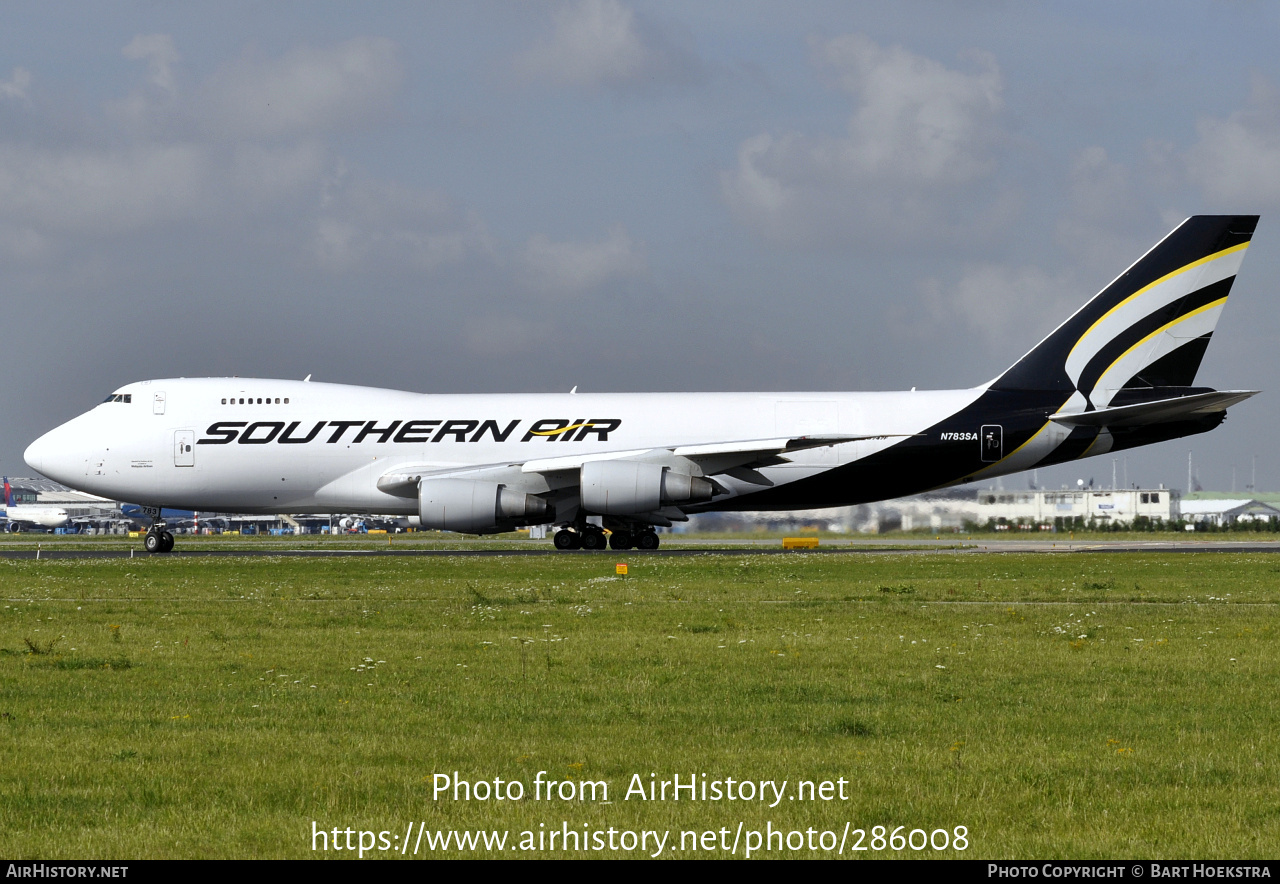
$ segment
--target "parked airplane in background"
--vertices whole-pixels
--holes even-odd
[[[269,513],[372,513],[414,515],[423,527],[473,533],[500,532],[531,524],[556,524],[555,547],[603,549],[607,530],[613,548],[658,548],[654,528],[704,511],[810,509],[880,500],[1205,432],[1222,422],[1227,408],[1255,393],[1193,387],[1197,370],[1257,223],[1257,216],[1196,216],[1186,220],[1003,374],[979,386],[960,390],[871,393],[765,393],[433,395],[297,381],[230,378],[150,380],[123,386],[90,411],[40,437],[24,453],[30,467],[67,485],[116,499],[140,501],[154,521],[145,543],[153,553],[173,548],[159,508]]]
[[[15,504],[13,500],[13,492],[7,477],[3,479],[4,502],[4,517],[7,523],[7,530],[11,533],[17,533],[27,528],[53,529],[67,526],[72,522],[66,506],[31,504]]]
[[[31,529],[56,529],[77,526],[113,524],[119,521],[119,510],[114,501],[96,497],[89,497],[68,503],[40,504],[27,504],[15,503],[12,489],[7,477],[3,479],[4,497],[3,519],[9,532],[16,533]]]

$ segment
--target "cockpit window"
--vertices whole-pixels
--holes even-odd
[[[116,402],[131,403],[132,398],[131,394],[126,394],[114,393],[102,400],[105,402]]]

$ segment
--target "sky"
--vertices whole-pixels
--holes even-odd
[[[6,331],[0,472],[29,475],[20,455],[30,441],[132,380],[179,376],[289,377],[434,392],[932,389],[974,386],[994,377],[1191,213],[1261,213],[1259,228],[1196,381],[1222,389],[1263,389],[1212,433],[1116,455],[1120,482],[1185,487],[1189,450],[1204,487],[1245,490],[1255,458],[1258,489],[1280,491],[1276,280],[1280,260],[1280,6],[1262,2],[818,2],[631,2],[612,0],[332,3],[6,2],[0,12],[0,295]],[[1111,480],[1112,455],[1039,472],[1041,485]]]

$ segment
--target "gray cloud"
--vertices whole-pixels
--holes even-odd
[[[521,257],[534,286],[545,293],[561,297],[574,296],[598,287],[608,281],[643,274],[647,267],[643,246],[632,241],[623,228],[617,226],[605,239],[594,242],[554,242],[541,233],[530,238]]]
[[[1145,188],[1135,180],[1130,168],[1113,160],[1103,147],[1092,145],[1079,150],[1072,157],[1067,179],[1066,206],[1055,227],[1056,241],[1072,258],[1071,267],[1078,276],[1081,269],[1103,275],[1108,281],[1138,258],[1153,242],[1152,238],[1181,221],[1183,216],[1168,222],[1160,218],[1149,185]]]
[[[177,85],[173,67],[179,61],[180,57],[171,36],[167,34],[138,34],[121,50],[124,58],[147,61],[149,82],[158,89],[170,95],[177,94]]]
[[[32,80],[30,72],[23,68],[16,66],[8,80],[0,81],[0,99],[8,99],[22,101],[28,100],[28,91]]]
[[[1049,332],[1085,302],[1090,293],[1082,292],[1073,274],[1052,274],[1034,265],[984,262],[965,265],[954,282],[947,284],[936,278],[927,278],[922,285],[922,293],[930,307],[928,324],[917,313],[910,324],[918,329],[932,324],[934,328],[965,329],[969,338],[1012,359],[1016,356],[1009,348],[1027,350],[1036,340]]]
[[[539,43],[521,53],[514,61],[517,74],[565,86],[630,90],[641,90],[690,82],[700,76],[701,64],[691,47],[674,32],[616,0],[579,0],[559,6],[555,11],[553,32]]]
[[[844,136],[815,136],[797,132],[756,134],[740,144],[736,168],[721,175],[724,200],[740,220],[771,239],[803,243],[883,237],[888,234],[949,232],[959,234],[1006,221],[1015,206],[1007,194],[966,205],[960,214],[955,211],[968,186],[989,176],[995,167],[991,149],[999,136],[998,117],[1003,107],[1001,74],[992,54],[970,53],[971,72],[954,69],[898,46],[883,47],[861,34],[850,34],[830,40],[811,40],[814,60],[856,104]]]
[[[428,271],[475,256],[491,259],[496,247],[478,215],[459,206],[442,194],[410,189],[368,179],[345,181],[340,178],[329,183],[310,243],[310,250],[323,269],[349,273],[374,265],[393,265]]]
[[[435,266],[475,240],[484,241],[483,226],[437,197],[368,182],[339,181],[342,161],[317,137],[386,110],[403,76],[396,47],[388,39],[360,37],[328,48],[301,47],[274,59],[233,61],[184,95],[173,71],[180,57],[172,38],[164,33],[136,36],[122,51],[127,58],[146,61],[152,94],[135,93],[105,102],[103,118],[85,125],[75,146],[0,139],[0,254],[24,261],[49,261],[62,250],[121,238],[176,222],[223,223],[284,210],[311,219],[311,239],[299,229],[294,245],[331,270],[369,256],[404,260],[418,268]],[[31,78],[14,76],[22,91]]]
[[[386,38],[359,37],[329,48],[299,47],[276,59],[241,58],[219,69],[204,87],[204,121],[212,131],[234,137],[265,139],[315,135],[365,122],[386,112],[403,81],[404,71],[396,45]]]
[[[14,226],[45,234],[77,232],[111,236],[153,224],[202,213],[212,182],[209,155],[198,146],[189,144],[139,145],[123,149],[93,150],[89,149],[51,150],[0,143],[0,218]]]
[[[1214,205],[1230,207],[1272,205],[1280,201],[1280,92],[1272,82],[1261,74],[1255,74],[1247,106],[1223,118],[1205,116],[1198,120],[1196,126],[1198,141],[1184,154],[1188,177]]]

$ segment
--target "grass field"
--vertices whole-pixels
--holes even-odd
[[[176,558],[0,562],[0,857],[304,857],[312,854],[312,828],[387,831],[398,842],[408,826],[519,831],[572,829],[663,830],[776,829],[968,829],[967,851],[901,850],[902,855],[981,857],[1269,857],[1280,842],[1277,609],[1280,560],[1270,555],[1200,554],[981,555],[980,553],[650,557],[624,554],[476,558]],[[781,781],[847,781],[847,801],[624,801],[632,774]],[[433,800],[433,774],[457,772],[466,780],[520,779],[530,795],[520,802]],[[606,781],[611,803],[531,800],[536,773],[550,779]],[[760,856],[826,856],[821,849]]]

